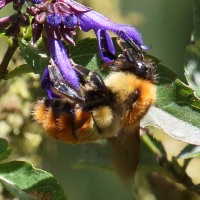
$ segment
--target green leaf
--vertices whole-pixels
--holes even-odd
[[[176,140],[180,140],[186,142],[197,145],[200,145],[200,129],[193,125],[177,118],[165,111],[155,107],[151,107],[149,111],[146,116],[142,119],[141,124],[142,127],[151,126],[152,126],[156,127],[160,129],[166,134],[176,139]]]
[[[12,151],[11,149],[8,149],[8,143],[6,139],[0,138],[0,161],[4,160],[8,158]]]
[[[22,64],[24,65],[21,65],[17,67],[7,74],[6,74],[5,78],[6,80],[14,78],[16,76],[21,75],[27,73],[33,72],[32,68],[27,64]]]
[[[192,89],[183,83],[178,79],[176,79],[172,82],[162,77],[158,80],[158,83],[157,98],[156,103],[157,107],[180,119],[200,128],[199,118],[196,116],[200,116],[200,101],[194,94]]]
[[[108,67],[103,70],[102,71],[102,67],[106,64],[105,63],[102,59],[99,54],[98,47],[98,43],[96,38],[90,39],[91,38],[87,38],[76,42],[76,46],[70,46],[70,52],[71,56],[75,63],[81,64],[87,68],[92,71],[97,70],[98,70],[98,72],[104,80],[109,71],[109,69]],[[116,53],[116,55],[120,53],[121,52],[119,47],[116,44],[116,37],[112,38],[115,45]]]
[[[42,196],[44,199],[59,200],[65,200],[67,199],[65,195],[63,190],[60,185],[58,185],[55,179],[51,174],[46,172],[42,170],[37,169],[33,167],[29,163],[25,162],[17,161],[13,161],[8,163],[0,164],[0,181],[6,189],[12,193],[15,196],[21,200],[31,200],[36,199],[31,196],[33,196],[42,199]]]
[[[192,145],[187,145],[180,153],[176,158],[179,159],[177,158],[182,158],[186,159],[195,157],[200,156],[200,146]]]
[[[43,50],[43,49],[38,47],[39,45],[38,43],[37,46],[32,44],[31,42],[27,42],[26,40],[22,39],[18,41],[20,42],[19,43],[20,49],[22,53],[23,57],[29,66],[30,66],[34,73],[41,74],[41,75],[43,74],[45,69],[48,65],[49,63],[49,59]]]
[[[158,67],[158,73],[159,77],[157,85],[157,93],[156,106],[164,111],[153,108],[146,117],[142,126],[155,126],[163,130],[163,132],[176,139],[184,141],[196,145],[200,145],[200,125],[199,121],[200,117],[200,99],[194,95],[193,91],[190,87],[186,85],[176,78],[175,74],[166,68],[159,64]]]
[[[200,17],[200,4],[198,0],[193,0],[194,16],[194,31],[191,36],[191,43],[186,49],[186,56],[185,71],[185,75],[189,85],[193,89],[195,94],[198,96],[200,96],[200,25],[199,21]]]

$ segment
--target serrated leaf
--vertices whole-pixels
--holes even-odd
[[[178,79],[171,81],[163,77],[161,77],[158,81],[157,98],[156,103],[157,107],[165,111],[181,120],[182,120],[191,124],[196,127],[200,128],[199,117],[200,119],[200,99],[197,98],[194,94],[192,89],[183,83]]]
[[[49,63],[49,59],[45,53],[45,52],[40,49],[42,48],[38,48],[35,44],[34,46],[31,42],[27,42],[27,41],[23,39],[19,41],[20,50],[21,50],[23,57],[27,63],[32,69],[34,73],[40,74],[42,75],[45,69],[48,65]]]
[[[102,59],[99,54],[98,47],[97,39],[96,38],[90,39],[91,38],[87,38],[76,42],[76,46],[70,46],[70,52],[71,56],[75,63],[81,64],[87,68],[92,71],[97,70],[98,70],[98,73],[102,76],[100,77],[105,78],[109,71],[106,67],[103,71],[102,68],[105,64],[105,63]],[[116,55],[119,54],[120,50],[120,49],[116,44],[116,38],[112,38],[115,45]]]
[[[195,157],[200,156],[200,146],[192,145],[187,145],[180,153],[176,158],[178,158],[176,159],[182,158],[186,159]]]
[[[17,67],[7,74],[6,74],[5,78],[6,80],[14,78],[16,76],[21,75],[27,73],[33,72],[32,68],[27,64],[22,64],[24,65],[21,65]]]
[[[193,89],[195,94],[200,97],[200,25],[199,21],[200,17],[200,4],[198,0],[193,0],[194,16],[194,31],[191,36],[191,44],[186,48],[186,52],[185,75],[189,85]]]
[[[178,140],[179,140],[193,144],[198,145],[200,145],[200,129],[193,125],[177,118],[165,111],[155,107],[151,107],[147,115],[142,119],[141,124],[142,127],[151,126],[153,126],[159,128],[165,133],[170,136]]]
[[[23,199],[30,200],[34,199],[37,197],[39,200],[39,196],[41,198],[55,200],[65,200],[67,199],[61,186],[57,184],[56,180],[55,179],[51,174],[46,172],[42,170],[37,169],[33,167],[29,163],[20,161],[13,161],[8,163],[0,164],[0,181],[8,191],[9,191],[14,195],[21,200],[25,200]],[[32,198],[33,195],[35,198]]]
[[[1,161],[8,158],[12,151],[13,150],[8,149],[8,143],[6,139],[0,138],[0,161]]]

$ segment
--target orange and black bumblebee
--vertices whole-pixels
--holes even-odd
[[[39,99],[34,106],[33,115],[35,120],[39,122],[47,133],[52,137],[63,141],[72,144],[93,142],[100,139],[113,137],[117,134],[119,136],[114,138],[114,142],[117,147],[115,151],[126,151],[126,148],[133,148],[127,150],[135,152],[133,158],[136,168],[139,158],[139,127],[140,121],[154,102],[156,97],[156,86],[154,83],[156,78],[154,65],[150,59],[144,57],[143,53],[139,47],[129,38],[130,42],[123,42],[119,36],[116,41],[122,51],[114,61],[112,66],[108,66],[112,69],[110,73],[104,81],[97,72],[92,72],[80,65],[74,64],[73,66],[79,77],[81,82],[80,90],[77,91],[67,85],[57,67],[53,62],[48,66],[50,78],[53,84],[52,89],[53,93],[63,97],[59,99]],[[115,159],[126,162],[120,152],[117,152],[118,158]]]

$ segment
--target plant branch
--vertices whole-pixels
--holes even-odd
[[[17,37],[14,37],[12,40],[12,41],[9,45],[7,50],[4,56],[0,65],[0,80],[5,77],[5,76],[8,72],[8,65],[10,61],[12,58],[12,57],[19,45],[18,46],[18,41]]]
[[[158,161],[162,167],[163,167],[172,174],[176,181],[180,183],[186,187],[187,188],[194,191],[195,192],[199,194],[200,194],[200,185],[195,185],[192,181],[192,180],[187,174],[185,171],[186,166],[181,167],[179,166],[181,170],[180,171],[176,169],[172,162],[170,162],[164,154],[158,149],[150,138],[147,134],[146,134],[142,136],[142,139],[150,149],[157,157]],[[184,168],[184,170],[181,169]],[[177,162],[176,164],[178,164]]]

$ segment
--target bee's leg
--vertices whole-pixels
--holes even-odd
[[[76,99],[78,101],[82,101],[82,99],[81,97],[76,90],[69,86],[63,78],[58,68],[51,58],[50,65],[49,64],[48,67],[50,79],[53,84],[51,87],[52,92],[57,95],[63,97],[67,97],[71,99]]]
[[[83,76],[88,76],[88,75],[90,72],[90,70],[83,66],[75,63],[71,58],[70,61],[75,71],[79,74]]]
[[[140,47],[127,35],[124,31],[120,30],[118,35],[117,42],[118,46],[122,49],[123,53],[125,49],[125,51],[127,51],[126,48],[121,41],[121,34],[123,34],[128,38],[129,42],[127,41],[126,41],[129,45],[135,52],[136,54],[140,54],[139,55],[143,61],[144,57],[144,56],[142,51]]]
[[[101,89],[106,89],[106,88],[105,84],[103,80],[99,74],[95,72],[90,72],[88,76],[90,84],[96,88]]]
[[[89,75],[90,71],[90,70],[83,66],[75,63],[74,62],[71,58],[70,61],[79,78],[81,84],[82,83],[84,85],[85,85],[87,81],[86,82],[85,77],[87,77]]]
[[[99,74],[95,72],[91,72],[90,70],[83,66],[78,64],[75,64],[71,59],[71,62],[75,70],[78,74],[78,75],[84,79],[85,83],[87,82],[88,84],[88,82],[92,85],[99,88],[106,88],[106,87],[103,80],[102,79]],[[85,76],[89,77],[88,78],[88,81],[85,80]]]
[[[126,47],[121,41],[122,40],[118,40],[117,43],[119,45],[123,52],[123,54],[119,54],[118,56],[118,60],[119,58],[125,60],[123,61],[127,61],[131,63],[135,64],[135,60],[128,49]]]

